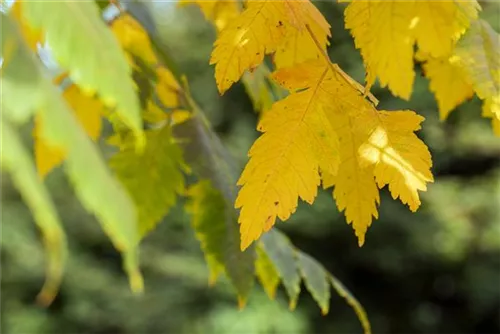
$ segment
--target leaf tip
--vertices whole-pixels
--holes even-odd
[[[292,298],[294,299],[290,299],[289,304],[289,309],[290,311],[294,311],[297,305],[297,298]]]
[[[239,296],[237,297],[238,301],[238,308],[240,311],[244,309],[246,305],[247,301],[247,298],[242,296]]]
[[[358,246],[361,247],[363,246],[365,242],[365,237],[363,233],[363,235],[359,234],[361,235],[358,235]]]
[[[130,287],[131,289],[134,294],[139,295],[143,293],[144,291],[144,285],[143,278],[139,270],[134,270],[129,273],[129,281]]]

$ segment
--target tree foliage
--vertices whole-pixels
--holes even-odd
[[[28,203],[46,239],[49,258],[47,284],[41,294],[47,303],[54,297],[61,279],[66,240],[42,180],[61,163],[84,206],[97,217],[117,249],[123,253],[124,265],[134,292],[143,290],[137,255],[138,244],[168,213],[180,197],[187,197],[186,211],[192,216],[192,223],[210,270],[211,285],[224,273],[235,288],[240,306],[244,306],[256,276],[271,299],[281,281],[289,297],[292,310],[296,306],[302,281],[325,315],[328,311],[331,285],[354,308],[366,333],[371,329],[362,306],[336,278],[314,259],[293,246],[285,235],[273,228],[277,217],[284,222],[296,211],[299,199],[312,205],[320,187],[333,189],[333,199],[354,229],[360,247],[380,205],[379,190],[387,186],[391,194],[415,212],[421,204],[419,195],[433,179],[431,154],[417,134],[425,118],[410,110],[380,110],[370,89],[376,80],[394,95],[407,100],[412,95],[415,63],[420,63],[438,103],[440,117],[444,120],[456,107],[476,94],[483,102],[483,116],[491,119],[493,131],[500,136],[500,41],[498,33],[478,17],[481,7],[477,1],[350,1],[345,8],[345,28],[351,32],[366,69],[366,84],[357,83],[327,56],[331,26],[310,0],[224,1],[180,1],[181,5],[197,5],[218,32],[210,59],[220,95],[241,80],[261,117],[256,129],[262,133],[248,153],[250,159],[239,178],[230,157],[190,93],[186,79],[180,75],[152,29],[151,24],[134,16],[134,11],[114,1],[102,7],[119,13],[106,22],[97,3],[64,1],[50,4],[18,0],[2,18],[2,98],[5,108],[2,131],[2,168],[8,170]],[[34,119],[33,141],[36,167],[18,139],[15,127]],[[50,81],[37,52],[44,45],[48,46],[62,73]],[[105,160],[97,146],[107,120],[114,130],[104,144],[115,151]]]

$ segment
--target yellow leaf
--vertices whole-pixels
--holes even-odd
[[[322,174],[324,178],[323,183],[326,183],[325,187],[335,186],[333,196],[340,212],[344,211],[347,222],[352,224],[359,241],[359,245],[363,245],[365,234],[372,221],[372,216],[378,218],[377,206],[380,202],[379,193],[374,177],[372,166],[367,166],[358,153],[361,146],[366,138],[366,131],[361,131],[357,128],[364,122],[369,120],[363,115],[351,116],[348,114],[336,113],[332,116],[331,121],[337,124],[337,131],[341,145],[339,153],[341,162],[338,171],[336,175],[326,172]]]
[[[194,4],[198,5],[203,13],[206,19],[214,23],[218,31],[222,31],[228,24],[230,22],[238,16],[240,12],[239,4],[234,0],[217,0],[213,1],[207,0],[181,0],[178,5]]]
[[[410,97],[415,76],[413,60],[415,42],[425,52],[435,56],[443,56],[451,52],[454,43],[476,17],[479,7],[476,1],[472,1],[467,5],[457,1],[375,1],[353,0],[345,10],[345,25],[354,37],[356,46],[361,52],[367,71],[367,85],[371,87],[377,76],[382,87],[388,87],[394,95],[406,99]]]
[[[440,120],[446,119],[450,112],[454,110],[459,105],[468,99],[472,98],[474,94],[471,83],[461,67],[456,61],[454,57],[448,57],[434,58],[426,56],[424,59],[427,61],[423,64],[423,70],[426,76],[430,81],[430,89],[435,95],[439,108]]]
[[[374,216],[378,218],[377,207],[379,200],[378,188],[388,184],[393,198],[399,198],[414,211],[420,204],[417,190],[426,190],[426,182],[432,182],[431,167],[431,158],[426,146],[414,134],[423,118],[410,111],[397,111],[393,112],[379,111],[342,75],[330,64],[318,61],[312,61],[290,68],[279,70],[271,77],[293,93],[275,104],[263,117],[258,129],[264,133],[254,144],[249,153],[250,159],[237,184],[242,185],[236,201],[236,207],[241,209],[239,218],[241,237],[241,248],[245,249],[250,243],[272,227],[277,217],[284,221],[296,210],[298,198],[310,203],[314,200],[319,182],[319,170],[321,170],[324,186],[335,185],[334,196],[340,211],[345,211],[347,222],[353,224],[360,245],[364,244],[364,235]]]
[[[450,54],[453,49],[455,43],[466,30],[469,26],[471,22],[477,19],[480,6],[476,0],[460,0],[458,1],[415,1],[416,8],[411,22],[415,24],[415,36],[420,50],[434,57],[442,57]]]
[[[425,118],[409,110],[399,111],[382,111],[371,113],[377,128],[369,130],[370,135],[367,141],[360,148],[360,155],[370,163],[375,164],[374,173],[379,189],[388,184],[393,199],[399,198],[403,204],[407,204],[411,211],[416,211],[421,203],[419,198],[418,191],[427,191],[427,182],[434,182],[430,169],[432,165],[431,155],[427,147],[414,133],[421,129],[420,124]]]
[[[147,64],[152,65],[157,63],[157,59],[155,53],[152,48],[150,40],[147,33],[139,23],[132,17],[128,14],[122,14],[112,22],[111,29],[122,47],[133,55],[139,58]]]
[[[288,29],[282,43],[277,49],[273,59],[277,68],[283,68],[302,63],[307,60],[316,59],[322,56],[321,53],[326,50],[327,44],[329,46],[328,37],[331,37],[330,26],[320,12],[314,6],[304,7],[310,11],[309,15],[302,13],[296,13],[297,16],[301,15],[309,18],[306,22],[309,26],[314,37],[321,47],[321,50],[317,47],[314,40],[307,29]]]
[[[241,249],[245,249],[265,231],[269,230],[274,224],[277,217],[284,221],[296,210],[298,197],[311,204],[314,200],[320,180],[318,171],[320,163],[325,165],[332,173],[336,173],[338,141],[327,119],[322,105],[324,92],[321,88],[327,73],[327,67],[323,66],[322,73],[315,77],[309,76],[308,80],[287,82],[287,78],[293,77],[294,69],[286,69],[273,75],[277,82],[285,82],[297,89],[307,87],[308,89],[291,95],[284,99],[275,103],[269,111],[265,113],[257,129],[264,133],[253,145],[249,153],[250,159],[237,184],[242,185],[235,203],[236,208],[241,208],[239,219],[241,236]],[[297,73],[307,70],[304,64],[303,68],[298,68]],[[321,67],[317,66],[310,71],[316,71]]]
[[[164,67],[158,67],[157,72],[158,80],[156,89],[158,97],[163,105],[169,108],[178,108],[180,105],[180,86],[173,75],[170,70]]]
[[[288,31],[293,30],[305,31],[308,24],[320,24],[324,35],[329,34],[329,26],[321,15],[309,0],[294,1],[290,0],[280,1],[266,0],[268,1],[251,1],[247,3],[247,7],[244,12],[227,26],[220,34],[214,45],[214,49],[211,56],[210,64],[215,64],[215,77],[219,91],[222,95],[233,83],[239,80],[245,71],[254,69],[263,61],[265,54],[276,52],[276,48],[284,42]],[[322,40],[322,36],[317,36],[318,40]]]
[[[99,138],[102,126],[102,121],[101,117],[104,112],[104,106],[97,98],[84,95],[76,85],[73,84],[62,93],[64,98],[73,111],[77,119],[89,137],[95,141]],[[66,159],[66,152],[57,147],[53,147],[46,142],[41,135],[42,124],[40,118],[36,116],[34,131],[33,130],[35,159],[39,175],[43,178],[54,168],[61,164]]]

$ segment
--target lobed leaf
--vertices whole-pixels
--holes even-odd
[[[326,43],[326,37],[329,33],[329,25],[320,13],[309,0],[293,1],[289,0],[279,1],[268,0],[264,1],[249,1],[243,13],[225,27],[214,44],[214,47],[209,64],[215,64],[215,77],[219,91],[222,95],[234,82],[238,81],[246,70],[252,70],[262,63],[265,55],[275,52],[277,48],[289,38],[293,38],[297,32],[305,32],[307,25],[320,27],[317,39]],[[293,55],[286,54],[282,56],[288,61]]]
[[[310,204],[314,201],[320,181],[319,167],[323,166],[335,174],[338,163],[338,139],[327,119],[322,103],[323,93],[320,87],[327,73],[327,67],[323,66],[323,73],[311,81],[298,81],[302,85],[306,85],[310,88],[291,95],[284,99],[275,103],[269,111],[265,113],[257,129],[264,133],[254,144],[247,155],[251,157],[238,182],[241,187],[234,207],[241,208],[239,219],[241,238],[241,248],[245,249],[264,232],[268,231],[274,224],[277,217],[284,221],[296,210],[299,197]],[[293,69],[282,71],[288,76]],[[300,74],[304,68],[295,70]]]
[[[374,217],[378,217],[377,206],[380,202],[378,189],[388,184],[393,198],[398,198],[414,212],[420,204],[418,190],[426,190],[426,182],[432,182],[430,153],[424,143],[414,135],[423,118],[410,111],[399,111],[393,112],[379,111],[331,64],[319,61],[311,61],[294,67],[279,70],[272,75],[273,79],[291,91],[291,95],[273,105],[272,109],[264,115],[258,129],[264,133],[253,145],[249,153],[250,159],[241,176],[238,184],[242,185],[235,206],[241,209],[239,218],[242,250],[272,227],[277,217],[284,221],[296,210],[298,197],[311,204],[314,200],[321,175],[325,188],[335,184],[334,196],[339,210],[344,211],[348,222],[353,224],[360,245],[364,244],[364,236]]]
[[[408,100],[411,95],[415,73],[413,68],[414,44],[418,44],[420,50],[435,57],[445,56],[451,52],[456,41],[477,16],[481,6],[475,0],[464,3],[460,1],[374,1],[352,0],[345,11],[345,27],[351,31],[355,41],[356,48],[360,49],[367,72],[367,85],[370,87],[378,76],[382,88],[388,86],[394,95]]]
[[[1,13],[1,56],[3,60],[0,74],[1,76],[1,85],[2,103],[5,103],[6,109],[1,111],[9,116],[10,120],[18,124],[26,123],[33,114],[44,98],[44,75],[41,70],[37,65],[35,57],[24,43],[17,26],[12,18]],[[3,96],[8,96],[9,98],[4,100]]]

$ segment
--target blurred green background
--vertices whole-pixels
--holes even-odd
[[[435,181],[422,196],[422,207],[414,215],[399,202],[392,200],[386,189],[381,191],[380,218],[369,228],[365,245],[359,249],[352,229],[337,210],[330,193],[321,191],[313,207],[301,202],[297,212],[288,222],[277,224],[298,247],[315,257],[350,289],[365,307],[375,333],[500,333],[500,202],[500,139],[494,137],[488,120],[480,117],[480,101],[476,98],[462,105],[444,122],[439,122],[436,102],[417,64],[417,76],[411,101],[407,102],[392,97],[387,90],[375,87],[372,92],[379,98],[381,109],[411,108],[427,118],[420,135],[430,148],[433,155]],[[39,235],[29,211],[6,175],[2,175],[1,332],[9,334],[82,333],[122,334],[143,333],[256,333],[362,333],[361,328],[353,312],[339,296],[332,295],[330,314],[324,317],[308,293],[301,294],[297,310],[290,312],[284,292],[280,291],[276,301],[269,301],[260,286],[256,286],[245,309],[240,312],[229,284],[223,280],[213,287],[208,286],[208,272],[187,215],[183,211],[181,202],[143,242],[140,256],[147,290],[142,297],[133,296],[121,267],[121,260],[93,217],[86,213],[75,198],[61,171],[57,169],[48,177],[47,183],[69,236],[70,257],[60,294],[47,310],[33,303],[44,279],[44,252]],[[182,72],[187,75],[192,92],[241,168],[246,164],[246,153],[258,134],[255,128],[257,117],[242,85],[238,84],[222,97],[217,94],[212,68],[208,63],[215,32],[196,7],[176,8],[173,2],[155,2],[150,5],[162,37]],[[330,58],[357,80],[363,83],[364,72],[360,56],[348,32],[343,29],[342,8],[332,1],[316,3],[332,26]],[[500,3],[482,2],[484,18],[499,32],[500,26]]]

